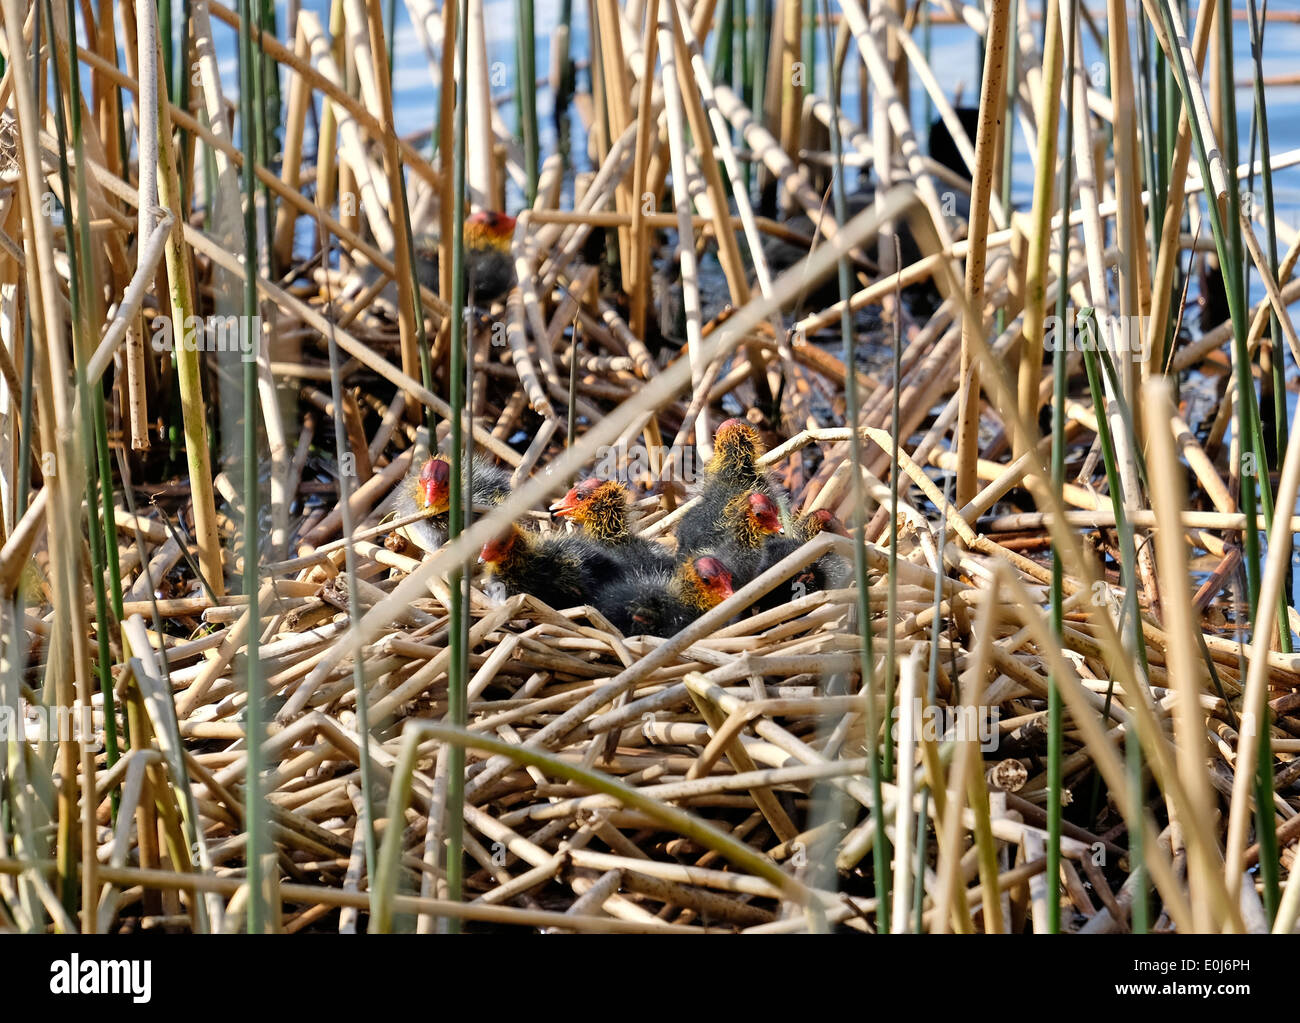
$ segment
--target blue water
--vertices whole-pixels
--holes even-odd
[[[437,94],[430,72],[430,60],[411,22],[404,3],[398,3],[395,37],[394,96],[396,126],[402,135],[431,131],[436,121]],[[931,30],[931,67],[948,98],[960,95],[965,103],[975,104],[979,90],[979,54],[974,34],[963,26],[933,26]],[[501,61],[494,95],[504,100],[499,107],[507,125],[515,129],[515,0],[484,0],[488,62]],[[1300,146],[1300,87],[1272,88],[1267,97],[1271,148],[1277,153]],[[1266,76],[1293,72],[1300,57],[1300,24],[1271,22],[1266,26],[1262,65]],[[557,0],[535,0],[536,66],[539,77],[545,78],[550,64],[550,48],[561,10]],[[238,96],[237,42],[234,31],[213,18],[213,29],[223,87],[228,97]],[[1274,182],[1279,219],[1292,227],[1300,227],[1300,167],[1277,172]],[[1032,164],[1017,122],[1013,168],[1013,202],[1024,206],[1032,194]],[[557,146],[550,90],[543,84],[538,90],[540,144],[544,156]],[[1235,21],[1235,75],[1239,82],[1250,76],[1252,66],[1247,22]],[[1247,159],[1253,109],[1253,90],[1238,89],[1240,161]],[[587,4],[573,3],[572,28],[574,58],[580,61],[587,55]],[[918,130],[928,108],[924,91],[917,82],[913,88],[911,109]],[[820,92],[826,85],[817,72],[824,66],[825,46],[822,31],[817,32],[814,85]],[[312,11],[327,25],[331,0],[301,0],[301,9]],[[845,74],[845,109],[857,109],[857,73]],[[1085,61],[1090,65],[1102,57],[1089,33],[1084,32]],[[1269,11],[1300,11],[1300,0],[1271,0]],[[586,150],[575,135],[572,157],[579,169],[587,168]],[[276,3],[280,39],[286,38],[287,2]],[[1136,61],[1137,45],[1133,31],[1129,45]],[[307,152],[315,146],[308,123]],[[585,88],[586,73],[579,71],[579,88]],[[522,202],[518,193],[512,193],[513,203]]]

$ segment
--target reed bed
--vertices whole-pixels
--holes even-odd
[[[1201,4],[1190,23],[1170,0],[840,3],[591,0],[583,41],[565,0],[548,62],[535,60],[540,6],[520,0],[511,83],[499,80],[483,0],[404,5],[439,93],[424,133],[396,134],[393,8],[376,0],[333,0],[326,17],[293,3],[281,24],[269,3],[3,3],[0,139],[0,716],[0,929],[31,932],[548,930],[598,932],[1293,932],[1300,914],[1300,664],[1292,576],[1300,454],[1286,408],[1300,353],[1291,315],[1300,238],[1275,210],[1274,183],[1300,154],[1269,148],[1268,99],[1290,82],[1250,62],[1252,131],[1238,140],[1233,43],[1247,33],[1258,55],[1292,13]],[[672,637],[624,636],[592,605],[560,608],[492,586],[476,569],[478,550],[512,520],[554,529],[543,509],[587,472],[631,482],[641,536],[671,545],[720,421],[737,413],[756,426],[792,513],[827,508],[850,528],[814,538]],[[448,539],[432,551],[411,542],[423,512],[395,516],[387,499],[435,449],[453,462]],[[494,304],[473,295],[465,212],[517,211],[508,253],[516,284]],[[977,129],[969,133],[933,71],[932,35],[942,29],[979,52]],[[754,601],[828,554],[853,567],[843,583],[758,612]],[[500,506],[476,507],[460,472],[478,457],[510,470],[513,489]],[[963,170],[935,162],[917,99],[950,129]],[[1190,296],[1227,312],[1196,329]],[[1029,191],[1011,188],[1017,155],[1033,165]],[[238,49],[239,80],[221,74],[219,54]]]

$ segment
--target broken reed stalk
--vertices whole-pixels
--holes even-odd
[[[999,125],[1004,115],[1005,86],[1010,0],[993,0],[985,46],[984,68],[976,142],[976,158],[971,199],[970,246],[966,260],[965,294],[967,313],[963,318],[957,441],[958,463],[956,502],[960,508],[974,499],[978,486],[975,466],[979,448],[979,418],[981,395],[979,367],[973,352],[973,335],[984,331],[984,291],[989,210]]]

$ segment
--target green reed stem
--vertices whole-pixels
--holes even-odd
[[[723,0],[718,17],[720,28],[711,68],[712,80],[716,82],[730,82],[734,68],[734,52],[733,37],[730,28],[734,19],[734,0]]]
[[[884,810],[881,755],[877,748],[880,738],[880,725],[876,713],[874,658],[870,600],[867,576],[865,541],[865,495],[862,477],[862,440],[859,428],[860,401],[858,393],[856,358],[856,340],[847,301],[852,292],[848,260],[842,256],[838,260],[838,284],[842,303],[840,322],[846,371],[846,414],[850,427],[850,463],[853,468],[851,486],[853,509],[851,528],[854,538],[854,573],[856,585],[856,614],[859,633],[863,687],[867,700],[866,738],[875,832],[873,844],[873,875],[877,899],[876,925],[879,932],[888,933],[892,892],[890,857]],[[839,75],[833,60],[829,62],[828,97],[831,106],[830,135],[833,163],[832,186],[836,220],[842,224],[848,221],[843,177],[844,165],[838,118],[840,87]],[[830,33],[829,0],[823,0],[825,32]],[[828,38],[828,52],[833,53],[833,46]]]
[[[1154,88],[1154,72],[1149,33],[1140,22],[1136,33],[1139,73],[1135,76],[1138,111],[1136,122],[1139,133],[1139,144],[1144,183],[1151,197],[1150,204],[1151,214],[1148,220],[1148,253],[1149,273],[1154,275],[1163,215],[1163,197],[1156,194],[1156,164],[1158,156],[1151,98]]]
[[[539,137],[536,92],[536,45],[534,0],[518,0],[518,96],[519,120],[524,143],[525,183],[525,202],[530,208],[536,199],[539,165]]]
[[[1259,838],[1264,907],[1271,923],[1276,916],[1280,898],[1279,853],[1275,813],[1273,807],[1272,735],[1266,724],[1261,730],[1256,767],[1256,828]],[[1279,271],[1274,196],[1270,156],[1269,130],[1262,68],[1263,22],[1255,0],[1248,0],[1253,64],[1254,115],[1259,134],[1267,250],[1270,274],[1276,282]],[[1270,317],[1274,457],[1270,466],[1275,469],[1282,464],[1288,442],[1287,394],[1285,376],[1285,357],[1277,314]],[[1291,630],[1285,605],[1293,584],[1289,580],[1282,590],[1283,607],[1279,608],[1279,644],[1283,652],[1291,651]]]
[[[739,60],[734,62],[731,82],[738,95],[745,96],[751,70],[751,56],[747,42],[748,19],[747,0],[732,0],[732,22],[733,48],[739,55]]]
[[[468,0],[458,0],[456,109],[453,144],[453,196],[452,293],[450,305],[450,350],[451,476],[448,539],[452,542],[464,529],[464,470],[465,344],[466,286],[463,213],[466,190],[467,95],[466,90]],[[450,634],[453,646],[449,677],[448,720],[454,727],[465,727],[467,706],[468,653],[464,640],[468,610],[462,591],[462,576],[469,571],[467,563],[454,566],[447,576],[450,595]],[[449,758],[447,806],[448,825],[446,871],[449,899],[459,901],[463,885],[463,819],[465,756],[463,748],[452,745],[444,752]],[[445,923],[452,932],[459,930],[459,921],[449,920]]]
[[[1059,934],[1061,923],[1061,854],[1063,791],[1062,760],[1063,710],[1058,678],[1049,673],[1048,688],[1047,782],[1047,861],[1046,865],[1048,933]],[[1072,205],[1073,127],[1076,65],[1077,13],[1072,13],[1066,46],[1064,157],[1061,161],[1060,190],[1061,212],[1055,314],[1059,325],[1064,325],[1068,298],[1070,222]],[[1066,344],[1058,343],[1053,354],[1052,459],[1052,483],[1057,493],[1063,493],[1065,447],[1064,420],[1067,378]],[[1059,550],[1053,544],[1050,598],[1052,626],[1057,637],[1063,635],[1063,565]],[[1099,426],[1104,417],[1098,414]]]
[[[272,139],[273,126],[279,122],[277,67],[260,43],[264,34],[274,34],[274,16],[272,0],[258,0],[254,12],[258,41],[252,64],[253,74],[253,126],[257,164],[270,169],[274,150]],[[272,198],[265,185],[258,181],[256,204],[262,214],[264,237],[268,242],[267,246],[258,245],[256,250],[269,267],[271,258],[269,240],[274,237],[274,212]],[[254,193],[250,192],[248,196],[251,203]]]
[[[1243,339],[1237,350],[1238,400],[1236,409],[1244,454],[1247,450],[1244,418],[1248,421],[1256,471],[1252,478],[1242,467],[1241,497],[1249,496],[1253,511],[1255,482],[1258,482],[1267,530],[1273,515],[1271,485],[1267,471],[1266,448],[1258,413],[1249,355],[1244,343],[1247,321],[1244,275],[1245,261],[1240,218],[1241,196],[1236,180],[1228,190],[1229,219],[1227,241],[1231,263],[1223,262],[1235,337]],[[1266,722],[1260,731],[1255,791],[1257,835],[1261,850],[1260,869],[1264,892],[1263,900],[1270,917],[1275,913],[1280,899],[1270,733]],[[1219,17],[1220,68],[1224,84],[1221,94],[1223,148],[1233,168],[1239,151],[1237,133],[1233,62],[1233,32],[1232,17]],[[1254,558],[1246,558],[1252,622],[1259,613],[1259,539],[1252,514],[1247,516],[1248,541],[1253,540]],[[1290,629],[1282,597],[1276,610],[1279,617],[1279,637],[1285,650],[1289,645]]]
[[[84,367],[95,342],[90,320],[88,274],[91,263],[90,236],[84,154],[80,112],[81,100],[78,63],[70,59],[67,100],[71,115],[71,147],[76,164],[74,217],[73,176],[68,163],[68,124],[65,114],[63,85],[57,72],[54,76],[56,130],[60,145],[59,170],[63,195],[66,247],[69,264],[69,292],[74,333],[75,377],[79,398],[81,427],[86,476],[85,480],[92,587],[96,613],[97,666],[104,711],[106,764],[111,767],[119,758],[116,714],[109,642],[110,621],[104,575],[107,556],[117,620],[121,619],[121,585],[108,454],[107,425],[102,387],[90,388]],[[67,4],[69,39],[77,39],[75,4]],[[53,26],[51,0],[45,0],[45,16]],[[100,482],[101,503],[97,504],[96,479]],[[115,820],[118,798],[112,799],[112,809]],[[103,512],[102,526],[97,509]]]
[[[1264,24],[1255,0],[1248,0],[1248,14],[1250,20],[1254,101],[1254,127],[1251,146],[1251,193],[1253,197],[1254,135],[1258,133],[1262,166],[1262,183],[1267,252],[1270,272],[1276,282],[1279,268],[1275,203],[1271,165],[1269,131],[1262,62]],[[1281,467],[1288,441],[1288,419],[1286,413],[1285,359],[1277,314],[1270,313],[1272,388],[1274,411],[1273,456],[1269,467],[1276,471]],[[1283,635],[1289,635],[1290,628],[1282,629]]]
[[[172,0],[157,0],[158,20],[158,28],[162,49],[162,72],[167,83],[169,99],[174,103],[179,104],[179,94],[175,91],[177,87],[174,59],[174,49]]]
[[[387,64],[389,87],[392,88],[395,65],[395,31],[397,16],[396,0],[387,0],[385,7],[385,18],[386,26],[385,39],[387,51]]]
[[[258,650],[260,637],[258,561],[260,493],[259,484],[257,416],[257,361],[244,362],[243,387],[243,483],[244,519],[243,584],[250,623],[246,643],[246,720],[247,754],[245,785],[246,862],[249,891],[246,925],[248,933],[262,933],[270,920],[265,885],[265,860],[270,858],[263,790],[264,755],[262,749],[265,732],[266,712]],[[240,120],[243,160],[245,280],[243,310],[246,327],[250,332],[257,321],[258,307],[257,288],[258,258],[254,171],[262,123],[261,92],[254,85],[260,58],[253,49],[251,0],[240,0],[241,31],[239,36]]]
[[[763,124],[765,91],[768,69],[768,49],[771,20],[770,0],[755,0],[752,43],[753,62],[751,79],[748,84],[749,89],[748,104],[753,113],[755,123]],[[752,161],[746,161],[747,172],[752,168]],[[750,183],[747,177],[746,183],[747,189]]]
[[[805,0],[804,29],[804,38],[802,58],[805,71],[804,87],[807,94],[812,94],[815,90],[816,48],[816,0]]]
[[[190,83],[191,51],[191,0],[181,0],[181,20],[179,44],[176,51],[176,64],[171,80],[176,83],[174,87],[178,97],[177,105],[180,109],[188,111],[190,107]],[[177,162],[182,196],[188,198],[192,197],[191,160],[178,158]],[[176,136],[180,144],[177,148],[178,154],[185,152],[185,140],[187,136],[184,129],[177,129]]]
[[[570,155],[570,132],[567,113],[575,91],[575,69],[571,56],[573,0],[561,0],[559,22],[557,30],[560,34],[561,44],[559,79],[553,100],[554,104],[553,114],[557,139],[557,149],[564,164],[568,166]]]

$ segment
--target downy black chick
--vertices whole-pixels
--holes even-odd
[[[626,487],[618,481],[592,478],[580,482],[549,508],[555,516],[568,519],[578,526],[582,535],[624,558],[645,567],[671,569],[673,562],[672,554],[662,545],[634,534],[629,526],[630,500]]]
[[[556,609],[591,603],[597,588],[619,575],[622,569],[616,560],[594,543],[580,536],[553,534],[545,536],[512,524],[507,530],[483,546],[479,560],[485,567],[489,589],[494,582],[503,585],[506,596],[527,592]]]
[[[752,492],[762,494],[772,499],[779,507],[785,499],[782,489],[756,462],[763,453],[763,446],[757,432],[750,424],[738,419],[729,419],[720,424],[715,434],[713,456],[706,465],[699,493],[700,501],[684,515],[677,528],[679,560],[683,553],[699,551],[721,540],[725,532],[721,524],[724,508],[737,496]]]
[[[844,584],[849,574],[848,563],[841,557],[833,553],[827,553],[771,590],[756,602],[757,609],[767,610],[800,598],[814,591],[835,588]],[[847,531],[839,519],[826,509],[821,509],[798,518],[793,525],[789,537],[768,537],[763,548],[758,573],[763,573],[816,536],[825,531],[847,536]]]
[[[404,526],[403,533],[417,546],[429,552],[435,551],[445,542],[449,528],[451,464],[446,455],[438,454],[426,459],[402,480],[379,510],[403,517],[427,509],[433,514]],[[510,474],[480,454],[473,455],[472,483],[473,503],[477,506],[496,506],[510,494]]]
[[[759,573],[765,541],[783,531],[775,501],[765,495],[752,492],[735,497],[725,506],[716,531],[698,549],[678,552],[679,561],[702,555],[716,556],[729,568],[734,586],[739,588],[751,581]]]
[[[654,635],[664,637],[673,635],[734,593],[731,573],[717,557],[705,556],[684,561],[674,569],[631,566],[625,573],[596,590],[595,605],[609,621],[625,635]]]

